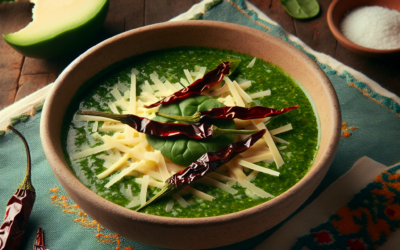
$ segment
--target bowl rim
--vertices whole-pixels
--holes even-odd
[[[343,35],[338,26],[334,21],[333,17],[333,13],[336,9],[337,5],[342,1],[347,1],[345,0],[333,0],[329,6],[327,12],[327,19],[328,25],[332,33],[335,37],[339,43],[340,43],[345,47],[349,49],[350,48],[354,51],[358,52],[360,54],[377,56],[384,55],[388,55],[400,52],[400,47],[396,49],[375,49],[362,46],[355,43],[350,40]],[[342,20],[344,16],[341,16],[340,18],[339,25],[341,20]],[[359,7],[365,6],[369,6],[367,5],[360,5]],[[380,6],[383,7],[385,6]]]
[[[319,72],[319,76],[324,84],[323,87],[329,94],[328,96],[331,103],[333,126],[332,135],[326,143],[333,153],[329,155],[323,155],[320,159],[318,165],[312,167],[302,179],[289,189],[280,195],[268,201],[253,207],[238,212],[216,216],[196,218],[176,218],[160,216],[136,212],[111,202],[98,195],[82,184],[63,161],[64,155],[52,155],[51,151],[55,151],[47,126],[51,118],[47,114],[52,107],[52,103],[55,99],[55,93],[59,90],[61,82],[74,67],[79,64],[81,60],[100,47],[111,43],[117,38],[119,39],[140,32],[146,32],[150,29],[184,25],[195,26],[201,26],[205,25],[210,27],[221,26],[237,29],[247,29],[251,32],[260,32],[263,36],[267,36],[276,43],[282,44],[282,40],[264,32],[246,26],[218,21],[188,20],[155,24],[128,31],[107,39],[91,48],[77,58],[61,73],[47,97],[44,105],[40,130],[42,143],[47,158],[53,171],[58,178],[59,173],[65,176],[66,181],[70,181],[79,187],[83,187],[83,195],[87,195],[88,201],[103,206],[107,210],[118,214],[122,217],[128,218],[140,222],[145,222],[149,224],[190,226],[197,225],[215,225],[237,220],[252,216],[265,210],[279,202],[292,193],[297,192],[311,179],[322,172],[324,176],[329,167],[322,167],[325,165],[332,162],[337,150],[339,144],[341,127],[341,115],[339,102],[335,91],[332,84],[326,75],[315,62],[304,53],[288,43],[284,43],[286,48],[297,55],[299,58],[315,65],[315,70]]]

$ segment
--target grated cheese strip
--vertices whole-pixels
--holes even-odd
[[[268,174],[275,176],[279,176],[280,174],[279,172],[266,168],[262,167],[244,160],[242,160],[242,159],[238,161],[238,165],[239,164],[250,169],[254,170]]]
[[[86,150],[76,153],[71,156],[73,160],[77,159],[98,153],[104,151],[106,151],[112,148],[113,148],[113,146],[109,144],[105,144],[92,148],[90,148]]]
[[[264,123],[260,123],[255,126],[260,130],[265,129],[266,129],[266,132],[263,137],[265,140],[272,153],[273,157],[278,169],[284,164],[284,163],[283,159],[278,150],[275,144],[269,131],[266,127]]]
[[[108,103],[108,105],[111,110],[114,114],[120,114],[115,104],[113,103]]]
[[[171,212],[174,204],[174,200],[172,199],[170,199],[167,204],[166,207],[166,212],[169,212],[167,213]]]
[[[125,154],[125,155],[112,165],[112,166],[101,173],[97,175],[98,180],[99,179],[102,179],[108,176],[117,170],[122,164],[126,163],[130,156],[129,154]]]
[[[270,159],[273,159],[273,156],[271,152],[266,152],[268,153],[265,153],[249,157],[245,158],[242,158],[243,160],[253,163],[262,161]]]
[[[148,109],[143,107],[139,107],[138,110],[139,111],[141,111],[145,113],[150,113],[148,114],[155,112],[157,112],[160,107],[161,106],[157,106],[157,107],[150,108]]]
[[[235,106],[234,100],[233,99],[231,95],[228,95],[225,99],[224,105],[225,104],[227,106]]]
[[[140,205],[141,203],[140,199],[136,199],[138,200],[134,200],[130,202],[130,203],[125,206],[127,208],[132,208]]]
[[[164,157],[159,150],[154,151],[158,154],[159,158],[159,164],[158,162],[159,169],[161,176],[163,182],[165,182],[170,176],[169,172],[168,172],[164,158]]]
[[[229,169],[230,170],[235,174],[237,178],[239,183],[241,186],[250,190],[254,193],[261,197],[267,198],[270,197],[274,197],[274,196],[257,187],[249,181],[247,180],[247,176],[239,169],[236,167],[234,163],[230,162],[229,163],[225,165],[227,165]]]
[[[155,93],[154,92],[149,82],[147,81],[149,80],[145,80],[143,89],[146,91],[144,92],[147,92],[151,94]]]
[[[124,131],[126,125],[122,124],[112,125],[104,126],[104,123],[103,126],[98,129],[101,132],[113,131],[116,132]]]
[[[168,92],[168,89],[164,85],[159,79],[157,74],[155,73],[157,72],[154,72],[150,74],[150,77],[152,81],[153,81],[155,85],[159,90],[160,91],[164,92]]]
[[[177,193],[175,193],[171,195],[181,206],[185,208],[186,207],[190,204],[188,203],[187,202],[187,201],[182,198],[182,196]]]
[[[221,174],[219,174],[215,172],[211,172],[207,174],[208,177],[221,181],[227,182],[232,180],[233,179],[229,177]]]
[[[247,157],[251,157],[252,156],[266,153],[270,152],[270,150],[265,144],[266,144],[264,140],[263,139],[264,144],[257,144],[254,145],[249,149],[244,152],[243,151],[240,155],[245,158]]]
[[[129,167],[122,170],[121,172],[114,176],[112,178],[105,186],[105,188],[108,188],[120,180],[124,177],[129,173],[133,171],[139,164],[144,164],[141,162],[134,162],[136,163],[132,163]]]
[[[137,145],[133,148],[132,149],[120,143],[114,138],[111,137],[107,135],[106,135],[102,137],[106,142],[112,145],[112,146],[125,153],[128,153],[133,157],[139,160],[145,160],[144,156],[136,151],[139,149]]]
[[[250,87],[251,87],[252,83],[251,85],[251,81],[246,81],[242,83],[239,83],[239,86],[244,90],[245,90]]]
[[[253,101],[251,97],[240,87],[236,81],[233,81],[233,84],[236,89],[241,97],[248,103],[252,102]]]
[[[147,191],[149,180],[149,175],[144,175],[142,179],[142,182],[140,194],[140,198],[141,206],[142,206],[146,203],[146,199]]]
[[[168,163],[170,162],[166,163],[166,165],[169,171],[171,172],[175,172],[175,173],[179,172],[184,169],[186,168],[173,163]]]
[[[236,194],[238,191],[218,181],[206,176],[205,176],[198,181],[201,182],[205,184],[211,185],[221,189],[231,194]]]
[[[160,158],[158,154],[159,153],[153,152],[145,152],[144,155],[145,158],[149,160],[153,161],[157,163],[159,163]]]
[[[257,58],[255,56],[248,65],[247,68],[252,68],[254,65]]]
[[[216,90],[209,93],[208,95],[213,96],[219,96],[224,93],[230,90],[229,89],[229,88],[227,84],[224,84],[221,88],[217,89]]]
[[[158,97],[157,99],[153,94],[153,93],[146,92],[142,92],[141,95],[142,96],[148,99],[150,103],[156,102],[158,101]]]
[[[122,108],[122,109],[127,110],[128,110],[129,107],[127,103],[123,97],[121,95],[118,89],[116,88],[114,88],[110,93],[113,95],[116,100],[114,103]]]
[[[182,84],[178,82],[176,83],[171,84],[178,90],[180,90],[184,88],[184,86],[182,86]]]
[[[180,83],[184,85],[185,87],[190,85],[188,81],[186,79],[182,78],[180,78]]]
[[[273,135],[275,135],[281,133],[286,132],[293,129],[292,125],[291,124],[291,123],[288,124],[283,126],[272,130],[270,130],[270,134]]]
[[[167,79],[164,83],[164,85],[165,85],[167,89],[172,90],[170,91],[175,92],[179,89],[176,89]]]
[[[155,187],[161,189],[164,187],[164,183],[163,182],[159,182],[155,180],[150,179],[148,183],[149,186]],[[143,183],[143,179],[141,178],[135,178],[135,182],[139,184],[142,184]]]
[[[120,143],[127,145],[137,145],[142,142],[146,140],[143,138],[129,138],[127,139],[118,139],[117,141]]]
[[[245,107],[245,104],[242,98],[241,97],[233,84],[233,83],[228,77],[224,77],[225,83],[228,84],[228,87],[237,105],[237,106],[244,107]]]
[[[118,123],[120,122],[112,119],[111,119],[103,117],[96,116],[84,115],[74,115],[73,120],[76,121],[102,121]]]
[[[98,121],[95,121],[92,128],[92,132],[97,132],[98,128]]]
[[[266,96],[270,96],[271,94],[271,90],[265,90],[267,91],[263,91],[255,93],[249,94],[249,96],[253,99],[262,97]]]
[[[187,69],[184,69],[184,72],[189,84],[192,84],[194,81],[190,73]]]
[[[212,201],[214,198],[214,197],[198,190],[193,188],[189,186],[187,186],[183,189],[185,190],[197,197],[204,200]]]
[[[195,81],[203,77],[205,73],[207,68],[205,67],[200,67],[200,69],[195,79],[193,80]]]
[[[274,141],[275,142],[287,144],[289,144],[291,143],[287,141],[280,138],[276,137],[272,135],[272,137]]]
[[[246,177],[248,181],[251,181],[256,178],[256,177],[259,172],[255,170],[253,171]]]

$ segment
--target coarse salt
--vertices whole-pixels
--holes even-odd
[[[383,7],[377,6],[364,6],[353,10],[348,14],[347,14],[339,26],[343,35],[351,41],[361,46],[369,48],[385,50],[400,48],[400,12]]]

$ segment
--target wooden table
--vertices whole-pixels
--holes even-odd
[[[105,39],[124,31],[151,24],[166,21],[187,10],[201,0],[110,0],[110,6],[107,18],[100,32],[81,50],[69,55],[49,60],[35,59],[22,56],[11,48],[4,40],[0,37],[0,109],[5,107],[54,81],[59,74],[71,61],[88,48]],[[271,18],[277,21],[288,31],[298,37],[315,50],[329,55],[349,66],[360,71],[379,83],[384,87],[400,96],[400,67],[399,58],[368,58],[356,55],[339,45],[329,30],[326,20],[326,13],[331,0],[318,0],[321,6],[321,11],[319,15],[311,20],[301,21],[294,19],[287,14],[281,5],[279,0],[249,0]],[[0,34],[6,34],[16,31],[26,26],[31,20],[31,10],[33,5],[28,2],[8,3],[4,2],[0,4]]]

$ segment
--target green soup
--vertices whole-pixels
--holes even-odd
[[[149,75],[156,71],[159,78],[174,83],[185,77],[183,69],[193,70],[200,67],[207,67],[207,71],[215,68],[221,62],[231,58],[243,60],[230,79],[240,82],[244,79],[251,81],[252,85],[244,91],[248,93],[254,93],[270,89],[271,95],[253,99],[252,105],[259,105],[279,109],[290,106],[299,105],[299,109],[287,113],[270,119],[266,126],[270,130],[291,123],[294,129],[277,135],[291,144],[283,144],[277,143],[277,147],[286,146],[281,152],[285,164],[277,170],[275,163],[260,162],[255,164],[280,172],[279,177],[260,173],[252,180],[253,184],[276,197],[284,192],[294,185],[307,173],[311,166],[318,148],[318,129],[317,120],[309,100],[300,87],[282,70],[278,67],[261,60],[257,59],[253,67],[247,67],[253,58],[248,55],[225,50],[194,47],[185,47],[154,52],[135,57],[117,66],[112,67],[93,79],[81,89],[70,106],[65,118],[62,142],[66,158],[72,170],[81,182],[100,196],[121,206],[125,206],[131,202],[124,190],[130,187],[133,195],[139,195],[141,186],[135,181],[136,176],[127,176],[108,188],[103,187],[114,175],[98,180],[97,175],[105,171],[103,155],[109,155],[106,151],[74,160],[71,155],[82,150],[102,145],[103,141],[92,139],[94,122],[74,121],[73,116],[83,110],[94,110],[112,112],[107,103],[115,100],[109,91],[116,85],[121,89],[130,89],[130,76],[132,68],[137,69],[137,96],[142,92],[141,86],[147,80],[151,83]],[[231,187],[239,191],[233,195],[218,188],[200,183],[195,183],[191,186],[214,197],[213,201],[206,201],[189,194],[182,196],[190,205],[184,208],[175,202],[172,211],[166,212],[166,205],[172,198],[168,196],[155,202],[141,211],[149,214],[172,217],[207,217],[227,214],[243,210],[265,202],[272,198],[262,198],[248,192],[237,183]],[[157,193],[160,189],[153,187],[148,187],[147,200]],[[98,132],[102,135],[107,134],[111,136],[114,132]],[[244,169],[244,174],[248,175],[253,171]]]

